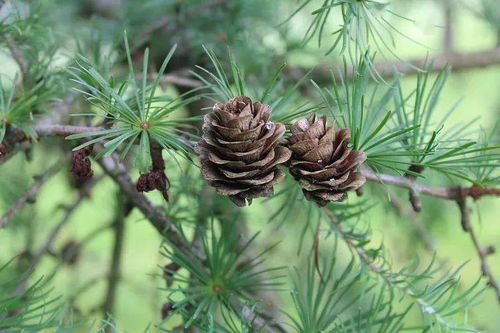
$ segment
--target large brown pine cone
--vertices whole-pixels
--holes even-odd
[[[226,195],[239,206],[244,206],[251,203],[252,198],[273,195],[273,186],[283,179],[284,173],[276,167],[288,161],[291,155],[290,150],[277,144],[285,132],[285,126],[280,123],[275,123],[269,120],[271,110],[270,106],[256,102],[245,96],[239,96],[224,104],[218,103],[214,106],[213,111],[205,116],[203,127],[203,136],[198,148],[204,177],[216,190],[219,194]]]
[[[350,132],[347,128],[335,131],[334,127],[327,126],[326,117],[317,118],[315,117],[310,120],[304,118],[297,121],[291,126],[291,135],[286,141],[286,146],[292,150],[292,157],[290,161],[290,170],[292,174],[299,182],[307,199],[314,201],[322,207],[331,201],[341,201],[347,197],[346,191],[359,189],[365,182],[365,177],[354,170],[366,160],[366,153],[348,148],[350,137]]]

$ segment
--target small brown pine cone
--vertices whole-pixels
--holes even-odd
[[[60,252],[60,256],[63,262],[69,265],[73,265],[76,264],[80,256],[80,245],[73,240],[68,240],[63,246]]]
[[[252,199],[256,197],[269,196],[273,194],[273,187],[283,179],[284,175],[277,167],[289,160],[291,153],[288,148],[277,145],[285,132],[285,126],[280,123],[275,123],[269,120],[272,107],[258,102],[253,102],[249,97],[241,96],[232,99],[224,104],[218,103],[214,106],[213,111],[206,115],[204,119],[202,140],[197,149],[200,156],[203,176],[216,190],[220,195],[226,195],[239,206],[244,206],[251,203]]]
[[[309,200],[314,201],[322,207],[331,201],[343,201],[347,196],[347,191],[359,189],[365,182],[365,177],[355,170],[366,160],[366,153],[348,148],[350,137],[350,129],[342,129],[335,131],[334,127],[327,126],[326,117],[309,119],[300,119],[291,126],[291,136],[287,138],[286,145],[292,152],[292,157],[290,161],[290,171],[301,186],[305,197]]]
[[[161,318],[164,319],[168,318],[170,314],[174,308],[174,304],[171,302],[166,302],[168,303],[164,303],[161,310]]]
[[[154,170],[148,173],[141,174],[137,182],[136,186],[137,192],[148,192],[152,191],[157,190],[161,192],[165,200],[167,201],[169,200],[168,193],[168,189],[170,185],[168,178],[163,170]]]
[[[2,157],[7,154],[7,147],[2,143],[0,143],[0,157]]]
[[[89,145],[89,146],[73,152],[72,166],[71,171],[74,174],[76,186],[79,187],[92,178],[93,172],[91,166],[91,162],[88,157],[91,153],[93,149],[93,145]]]

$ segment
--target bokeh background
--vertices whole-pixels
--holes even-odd
[[[180,43],[181,53],[188,49],[194,49],[191,59],[175,59],[190,67],[201,52],[201,44],[219,47],[226,44],[235,51],[240,61],[250,70],[265,73],[274,59],[284,60],[292,67],[312,68],[319,65],[339,65],[340,58],[334,54],[325,57],[328,42],[319,50],[314,39],[305,49],[297,47],[310,21],[310,10],[304,10],[288,23],[286,34],[277,27],[297,6],[297,1],[244,1],[247,8],[239,11],[233,29],[219,10],[205,9],[189,20],[190,26],[178,32],[162,31],[155,34],[150,45],[157,56],[162,57],[174,42]],[[440,259],[455,267],[467,262],[462,271],[461,280],[465,287],[473,283],[480,277],[480,263],[469,236],[461,230],[458,207],[454,203],[423,197],[423,211],[418,215],[411,212],[405,191],[370,185],[364,197],[388,198],[391,193],[403,210],[399,212],[386,200],[377,200],[377,204],[365,217],[373,227],[375,243],[383,241],[395,266],[401,266],[416,256],[429,260],[434,249]],[[68,241],[81,240],[98,228],[111,222],[114,215],[116,186],[106,178],[94,188],[91,196],[80,205],[65,227],[54,248],[55,256],[45,258],[35,274],[47,275],[56,270],[53,293],[70,299],[81,314],[99,321],[111,253],[112,235],[110,230],[102,231],[86,242],[76,265],[60,264],[56,254]],[[409,22],[393,16],[388,19],[397,29],[426,46],[421,46],[395,33],[395,52],[403,59],[440,56],[443,52],[445,27],[451,23],[454,52],[461,53],[495,49],[500,43],[500,5],[494,1],[413,1],[391,0],[392,11],[414,20]],[[114,316],[119,327],[130,332],[140,332],[159,319],[164,296],[160,290],[159,267],[166,263],[159,253],[161,240],[157,232],[135,211],[127,218],[124,247],[123,278],[118,288],[117,304]],[[125,26],[133,34],[162,16],[161,10],[156,10],[153,17],[147,15],[148,6],[161,8],[174,1],[103,1],[95,0],[73,1],[41,0],[45,21],[53,28],[54,37],[62,44],[54,66],[63,65],[75,51],[75,39],[91,31],[94,26],[105,26],[110,31],[107,37],[111,42]],[[20,212],[9,223],[11,227],[0,231],[0,263],[5,262],[29,247],[40,246],[48,233],[62,218],[64,205],[70,205],[79,194],[68,184],[68,174],[64,171],[46,183],[35,201]],[[442,116],[460,99],[459,105],[449,121],[450,125],[465,122],[477,117],[476,127],[492,128],[500,115],[500,64],[452,73],[444,89],[437,111]],[[0,216],[4,213],[32,183],[31,175],[40,173],[60,157],[51,147],[60,144],[46,139],[32,150],[30,161],[22,153],[0,166]],[[299,264],[296,253],[298,235],[302,229],[301,220],[289,220],[285,228],[268,221],[277,203],[258,200],[243,212],[251,231],[263,231],[256,246],[280,239],[281,243],[272,254],[272,262],[286,265]],[[473,222],[483,244],[500,246],[500,205],[496,198],[485,198],[471,205]],[[477,328],[486,332],[497,332],[500,327],[500,306],[493,291],[487,289],[480,304],[469,313],[469,320]],[[13,78],[18,68],[5,49],[0,49],[0,75]],[[500,253],[488,257],[495,274],[500,279]],[[427,181],[437,185],[453,184],[450,180],[430,174]],[[416,76],[408,75],[404,80],[404,86],[410,90],[415,86]],[[190,28],[193,32],[188,42],[183,39]],[[161,204],[161,197],[151,193],[152,199]],[[332,19],[328,26],[332,32],[337,24]],[[446,11],[450,11],[450,21],[446,21]],[[245,21],[254,20],[250,29]],[[173,176],[174,187],[178,177]],[[177,171],[172,167],[171,176]]]

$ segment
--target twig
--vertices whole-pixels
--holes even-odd
[[[119,163],[112,157],[105,157],[98,161],[102,168],[120,187],[120,188],[127,197],[131,204],[139,209],[157,230],[157,231],[190,257],[193,256],[183,237],[178,233],[176,229],[162,211],[156,207],[141,193],[137,192],[134,184],[129,177],[124,166]],[[276,323],[264,327],[269,333],[278,332],[287,332]],[[252,319],[256,323],[261,323],[265,324],[269,322],[260,314],[254,313]]]
[[[21,82],[26,82],[28,78],[29,70],[29,64],[25,58],[22,52],[17,46],[15,42],[9,34],[5,33],[2,35],[6,42],[8,48],[15,61],[16,61],[20,68],[21,74]]]
[[[201,81],[194,79],[186,77],[182,77],[174,74],[167,74],[163,75],[160,82],[166,84],[172,84],[176,86],[180,86],[190,88],[196,88],[201,87],[204,85]],[[155,78],[155,76],[152,77]]]
[[[89,195],[90,190],[103,178],[101,177],[97,179],[86,183],[84,187],[79,191],[79,195],[72,204],[65,208],[65,212],[59,223],[53,228],[46,240],[44,244],[40,249],[34,256],[30,266],[34,268],[37,266],[44,255],[50,252],[53,244],[63,227],[68,223],[75,212],[80,205]]]
[[[377,183],[415,190],[417,192],[423,194],[448,200],[456,201],[456,187],[439,187],[429,186],[417,183],[414,182],[404,177],[376,173],[365,167],[361,171],[367,180]],[[462,193],[466,197],[470,196],[476,200],[484,196],[500,196],[500,188],[484,188],[477,186],[470,187],[465,187],[461,189]]]
[[[68,136],[74,134],[79,134],[83,133],[99,131],[105,129],[102,127],[78,126],[68,125],[39,124],[37,124],[34,128],[38,135],[43,136]]]
[[[408,217],[415,227],[425,247],[429,252],[434,253],[436,249],[436,242],[428,232],[423,222],[413,210],[406,208],[402,201],[391,191],[389,192],[390,202],[396,210],[399,215]]]
[[[455,187],[437,187],[416,183],[411,180],[404,177],[376,173],[364,166],[361,171],[368,181],[410,189],[416,191],[417,193],[454,201],[456,200],[455,193]],[[101,130],[102,128],[98,127],[59,125],[46,124],[34,126],[37,133],[42,136],[66,136],[72,134],[76,134]],[[467,196],[474,198],[476,200],[484,196],[500,196],[500,188],[484,188],[476,186],[462,188],[462,192]],[[105,163],[112,167],[114,163],[108,158]],[[144,207],[145,211],[150,211],[150,208]],[[195,142],[189,142],[190,145],[195,145]]]
[[[61,163],[57,163],[50,168],[41,176],[35,177],[36,181],[18,200],[3,216],[0,220],[0,229],[4,228],[10,218],[15,215],[15,213],[23,207],[28,201],[33,199],[36,195],[45,182],[58,172],[61,168]]]
[[[402,283],[395,283],[393,274],[377,264],[366,251],[363,247],[359,246],[354,239],[351,238],[340,221],[326,208],[323,208],[323,211],[333,225],[351,251],[356,253],[363,264],[364,263],[369,269],[369,270],[384,280],[388,284],[400,290],[414,300],[424,309],[433,308],[425,300],[417,296],[419,294],[413,290],[411,285]],[[447,324],[445,319],[437,312],[433,312],[432,314],[439,323]]]
[[[496,279],[488,263],[487,257],[495,252],[495,248],[491,246],[486,247],[482,246],[470,220],[470,212],[466,202],[466,193],[462,192],[463,188],[457,188],[457,192],[456,201],[460,211],[462,229],[469,234],[479,258],[481,265],[481,271],[482,275],[486,277],[491,288],[493,288],[495,292],[497,300],[500,304],[500,283]]]
[[[490,50],[447,54],[439,54],[434,57],[430,57],[415,58],[403,61],[399,60],[393,61],[391,60],[375,62],[373,71],[379,73],[383,78],[388,79],[393,78],[396,74],[411,75],[417,74],[429,64],[433,65],[430,70],[433,72],[438,72],[447,68],[448,66],[452,68],[454,72],[460,72],[473,69],[484,68],[500,64],[500,46]],[[332,79],[331,74],[332,64],[325,64],[316,67],[308,76],[319,84],[330,83]],[[302,78],[308,71],[303,68],[289,68],[284,71],[293,78]],[[355,73],[355,69],[350,65],[344,75],[351,78]],[[335,78],[340,81],[340,77],[336,74]]]
[[[417,192],[417,193],[454,201],[456,200],[455,191],[456,187],[437,187],[416,183],[411,180],[403,177],[385,174],[376,173],[367,167],[363,167],[361,172],[369,181],[382,184],[390,185],[403,188],[411,189]],[[97,127],[62,125],[45,124],[43,125],[37,125],[34,127],[38,134],[42,136],[64,136],[101,130],[103,128]],[[476,186],[466,187],[461,189],[465,196],[470,196],[476,200],[484,196],[500,196],[500,188],[485,188]],[[108,170],[116,170],[112,167],[117,165],[110,158],[106,158],[104,163],[112,168]],[[146,211],[151,213],[151,207],[142,207]],[[122,185],[129,187],[125,183],[124,179],[120,179],[123,181]],[[191,145],[195,145],[195,142],[187,142]],[[138,197],[138,202],[143,202]],[[132,191],[132,189],[127,190]]]
[[[183,238],[178,232],[167,217],[159,207],[155,207],[146,196],[141,193],[137,192],[136,187],[128,175],[124,166],[116,161],[113,157],[109,156],[98,160],[98,162],[106,173],[117,183],[130,202],[140,210],[160,234],[166,237],[175,245],[181,249],[189,252],[185,245]]]
[[[103,307],[103,312],[105,320],[110,315],[114,313],[114,309],[117,287],[121,278],[121,264],[125,231],[125,218],[130,212],[132,207],[126,204],[124,197],[118,192],[118,201],[116,209],[116,216],[114,224],[114,245],[112,251],[112,256],[109,275],[108,273],[108,283],[105,301]]]
[[[421,198],[418,192],[414,190],[413,186],[412,188],[409,189],[409,200],[415,212],[420,212],[422,208],[422,205]],[[416,179],[417,178],[415,174],[421,174],[425,168],[419,165],[411,165],[408,170],[408,171],[405,175],[405,177],[415,183]]]
[[[281,324],[277,322],[271,317],[265,314],[257,313],[248,306],[236,301],[235,306],[242,309],[242,314],[244,318],[253,324],[254,329],[260,332],[262,331],[270,333],[286,333],[288,332]]]
[[[455,53],[455,49],[454,40],[455,42],[454,28],[453,23],[454,25],[454,6],[451,1],[444,1],[443,5],[444,7],[444,18],[445,24],[444,22],[443,43],[443,50],[445,55],[451,55]]]
[[[150,35],[168,26],[172,22],[171,17],[165,16],[154,22],[135,38],[133,42],[136,48],[142,45]],[[184,17],[192,17],[200,13],[203,13],[212,8],[220,7],[227,4],[228,0],[213,0],[211,1],[206,1],[194,7],[186,9],[184,13]]]

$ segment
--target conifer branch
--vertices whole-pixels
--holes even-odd
[[[363,167],[361,172],[369,181],[381,184],[394,186],[413,190],[417,193],[453,201],[456,201],[457,195],[457,187],[439,187],[426,185],[417,183],[405,177],[376,173],[367,167]],[[33,127],[40,136],[67,136],[73,134],[77,134],[101,130],[103,128],[97,127],[63,125],[44,124]],[[464,187],[459,190],[467,197],[472,197],[475,201],[484,196],[500,196],[500,188],[494,187],[485,188],[476,186]],[[108,159],[106,159],[106,165],[112,162]],[[196,143],[186,142],[192,146]],[[146,211],[151,212],[148,207]],[[134,186],[134,193],[136,191]]]
[[[0,219],[0,229],[4,228],[10,218],[14,216],[25,204],[34,199],[39,191],[46,181],[56,174],[61,168],[61,163],[57,163],[51,167],[43,174],[41,176],[35,177],[35,182]]]
[[[371,272],[378,276],[390,286],[406,295],[415,302],[431,316],[441,325],[448,327],[448,323],[445,317],[435,310],[434,307],[425,300],[420,293],[414,290],[412,285],[408,283],[399,283],[402,281],[397,281],[397,274],[395,275],[375,262],[371,255],[351,237],[349,232],[345,228],[343,224],[326,208],[323,208],[323,211],[347,245],[352,252],[356,254],[364,265],[366,265]]]
[[[134,184],[128,175],[124,166],[116,161],[112,156],[102,158],[98,161],[105,172],[118,184],[130,203],[139,209],[152,224],[158,232],[166,238],[181,251],[189,257],[193,256],[191,250],[187,245],[183,238],[177,231],[165,214],[159,208],[154,206],[142,193],[137,192]],[[251,311],[247,306],[243,305],[244,313],[251,314],[251,319],[258,325],[267,323],[264,327],[268,333],[274,333],[287,332],[278,323],[271,323],[259,314]]]

